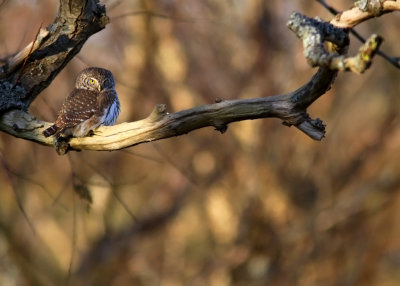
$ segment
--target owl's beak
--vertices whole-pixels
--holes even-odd
[[[101,86],[99,85],[98,84],[97,88],[100,93],[101,90]]]

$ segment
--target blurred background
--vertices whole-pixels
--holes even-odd
[[[222,285],[399,285],[400,277],[400,105],[400,71],[381,58],[376,57],[370,69],[363,75],[341,73],[330,91],[309,108],[310,116],[321,118],[327,125],[327,136],[320,142],[314,141],[296,129],[284,126],[275,118],[232,123],[223,135],[211,128],[197,130],[187,135],[146,144],[114,152],[72,152],[65,156],[57,156],[56,150],[0,133],[0,285]],[[285,26],[292,10],[327,20],[333,18],[317,1],[237,0],[224,1],[170,0],[111,0],[105,2],[111,22],[104,30],[90,38],[81,51],[31,106],[30,113],[43,120],[53,122],[61,104],[72,89],[77,72],[88,66],[98,66],[113,70],[122,107],[118,123],[146,118],[157,103],[167,103],[169,113],[211,103],[218,99],[252,98],[288,93],[306,83],[316,71],[307,65],[300,41]],[[0,3],[0,57],[3,62],[33,40],[41,24],[48,26],[57,14],[58,0],[19,0]],[[394,13],[364,23],[356,29],[366,37],[375,32],[385,38],[381,49],[393,57],[400,54],[398,37],[399,15]],[[353,1],[330,2],[340,11],[350,7]],[[350,53],[357,51],[360,43],[352,37]]]

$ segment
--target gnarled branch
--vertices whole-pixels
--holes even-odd
[[[63,153],[68,150],[116,150],[147,142],[181,135],[206,126],[213,126],[223,134],[230,122],[252,119],[272,117],[280,118],[286,126],[293,125],[313,139],[321,140],[325,133],[325,126],[320,119],[311,119],[307,113],[307,108],[329,89],[338,71],[350,70],[359,74],[368,68],[381,41],[379,37],[373,36],[360,49],[356,56],[350,58],[345,55],[349,42],[346,31],[324,21],[312,19],[298,13],[293,13],[288,24],[289,28],[302,40],[306,57],[311,65],[321,67],[308,83],[292,93],[253,99],[220,101],[214,104],[197,107],[171,114],[167,113],[165,105],[158,105],[148,118],[135,122],[119,124],[115,126],[98,128],[93,136],[81,138],[72,138],[68,143]],[[73,56],[77,54],[88,37],[105,27],[108,22],[104,6],[99,5],[98,0],[61,1],[58,17],[48,29],[40,32],[35,40],[23,50],[28,52],[20,53],[0,70],[0,129],[12,135],[49,146],[59,146],[50,138],[45,138],[41,132],[51,124],[36,119],[24,111],[42,90],[46,87]],[[22,71],[18,69],[23,57],[28,57]],[[383,1],[382,9],[388,9],[386,3],[395,1]],[[376,13],[376,9],[372,12],[366,7],[368,13]],[[325,42],[331,44],[326,48]]]
[[[38,37],[6,64],[0,68],[0,114],[8,110],[15,109],[27,110],[29,106],[41,91],[47,87],[55,77],[80,50],[88,38],[92,35],[103,29],[109,20],[105,13],[105,7],[99,4],[98,0],[78,0],[74,1],[60,1],[60,6],[58,15],[52,24],[47,29],[43,29],[38,33]]]

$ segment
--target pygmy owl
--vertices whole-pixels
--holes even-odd
[[[75,87],[63,104],[60,112],[56,120],[52,126],[43,131],[44,137],[61,134],[65,136],[82,137],[86,135],[92,130],[101,125],[113,125],[119,115],[120,109],[120,103],[116,92],[114,79],[112,73],[108,70],[96,67],[90,67],[81,71],[76,80]]]

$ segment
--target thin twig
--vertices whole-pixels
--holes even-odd
[[[147,160],[149,160],[161,164],[159,163],[163,163],[164,162],[160,159],[154,157],[150,155],[147,155],[141,154],[135,151],[135,152],[128,149],[124,149],[119,152],[121,152],[125,153],[129,155],[133,156]]]
[[[37,232],[33,224],[29,218],[23,206],[21,197],[15,188],[14,184],[12,180],[11,173],[9,170],[9,167],[4,157],[4,155],[2,151],[0,151],[1,164],[6,172],[8,181],[11,188],[14,194],[18,207],[28,224],[32,231],[35,236]]]
[[[194,185],[198,185],[198,183],[194,176],[185,168],[182,167],[173,160],[171,156],[169,156],[155,141],[152,145],[153,148],[166,160],[169,164],[183,175],[188,181]]]
[[[128,206],[123,200],[115,189],[115,185],[113,181],[110,179],[104,174],[97,169],[99,168],[97,168],[88,162],[89,161],[84,159],[80,157],[79,158],[83,160],[81,161],[85,164],[94,172],[100,176],[110,185],[110,189],[113,195],[116,199],[122,206],[132,219],[133,221],[137,221],[137,218],[129,208]]]
[[[376,54],[382,57],[394,66],[400,69],[400,57],[391,57],[386,54],[379,49],[376,52]],[[336,15],[340,13],[340,11],[336,9],[328,4],[327,4],[325,0],[315,0],[319,3],[331,13],[331,14]],[[350,33],[357,39],[361,42],[364,43],[366,42],[366,39],[362,36],[353,28],[350,28]]]
[[[73,197],[73,218],[72,222],[73,226],[72,239],[72,246],[70,262],[68,267],[68,271],[66,281],[66,285],[70,285],[71,280],[72,276],[72,271],[73,263],[75,258],[77,245],[77,214],[75,194]]]
[[[22,75],[27,62],[27,61],[32,53],[34,49],[35,44],[38,39],[39,34],[41,30],[43,24],[42,22],[35,36],[34,41],[33,41],[27,56],[25,58],[19,72],[15,82],[13,86],[14,89],[16,85],[17,85]]]
[[[170,19],[175,21],[184,22],[195,22],[195,20],[194,19],[186,18],[180,18],[171,16],[171,15],[159,13],[151,11],[131,11],[133,12],[128,12],[112,17],[112,20],[118,20],[118,19],[132,16],[143,15],[159,18],[164,19]]]

